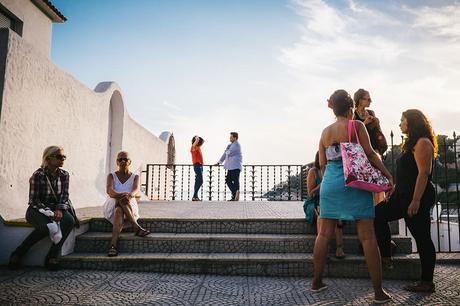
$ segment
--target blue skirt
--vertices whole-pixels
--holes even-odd
[[[373,200],[373,194],[370,192],[345,186],[344,178],[343,165],[341,160],[337,161],[328,161],[323,179],[321,184],[320,193],[320,217],[323,218],[346,220],[373,219],[375,215]]]

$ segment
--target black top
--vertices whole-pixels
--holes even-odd
[[[380,126],[374,122],[367,125],[365,125],[369,135],[372,148],[376,151],[379,152],[378,147],[378,138],[377,140],[375,130],[380,131]],[[359,116],[359,114],[355,111],[354,115],[354,119],[360,121],[364,123],[365,120]],[[371,116],[375,117],[375,113],[371,110],[367,110],[370,116]]]
[[[408,204],[412,201],[413,194],[415,187],[418,174],[418,168],[412,151],[403,153],[401,157],[397,160],[396,183],[396,192],[401,199]],[[431,179],[432,175],[430,173],[426,187],[422,197],[421,202],[429,200],[430,201],[434,201],[434,195],[435,191]]]

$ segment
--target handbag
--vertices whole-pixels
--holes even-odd
[[[69,212],[72,216],[74,218],[75,228],[79,228],[80,226],[80,222],[78,218],[77,217],[76,212],[70,199],[69,197],[67,204],[69,206],[68,210]],[[53,187],[47,175],[45,174],[48,184],[56,201],[57,203],[58,201],[58,199]]]
[[[392,188],[392,186],[387,178],[382,175],[381,171],[372,166],[365,153],[360,143],[356,129],[354,120],[348,120],[348,142],[344,142],[340,143],[344,174],[345,185],[349,187],[355,188],[371,192],[379,192],[386,191]],[[356,137],[357,143],[351,142],[352,128]]]

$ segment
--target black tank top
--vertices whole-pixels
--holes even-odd
[[[402,200],[408,204],[411,202],[416,183],[417,178],[418,174],[418,168],[412,151],[403,153],[401,157],[397,160],[396,183],[396,189],[397,193],[401,200]],[[428,177],[428,181],[423,194],[421,201],[434,201],[435,190],[433,185],[431,181],[432,176],[431,172]]]

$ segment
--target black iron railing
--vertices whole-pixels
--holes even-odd
[[[302,199],[302,192],[306,179],[303,175],[305,171],[302,172],[303,165],[244,165],[240,175],[240,200],[247,201],[298,201]],[[143,171],[141,189],[147,196],[150,200],[191,200],[194,192],[195,176],[193,165],[187,164],[148,164],[145,171]],[[231,193],[225,182],[226,171],[223,166],[203,165],[203,184],[199,192],[199,198],[205,201],[224,201],[231,199]]]
[[[437,252],[460,252],[460,229],[459,225],[460,207],[460,177],[459,173],[460,153],[460,139],[454,132],[452,137],[438,136],[439,153],[433,164],[432,180],[435,185],[436,193],[436,203],[431,212],[432,226],[431,230]],[[300,201],[306,194],[306,177],[310,165],[244,165],[240,175],[240,200],[247,201]],[[191,200],[193,195],[195,178],[193,165],[187,164],[148,164],[142,176],[142,191],[152,200]],[[199,197],[205,201],[225,201],[231,198],[230,192],[225,183],[226,170],[221,166],[205,165],[203,173],[203,184],[200,190]],[[401,154],[400,145],[395,144],[394,133],[390,133],[390,148],[383,157],[385,165],[392,173],[396,182],[396,161]],[[406,227],[400,234],[410,235]]]

